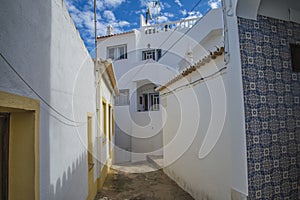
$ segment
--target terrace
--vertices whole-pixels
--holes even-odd
[[[189,18],[191,19],[187,19],[171,22],[163,23],[159,24],[155,24],[147,25],[141,27],[141,31],[145,33],[146,34],[154,34],[162,32],[172,31],[177,30],[185,30],[190,28],[193,27],[200,18]]]

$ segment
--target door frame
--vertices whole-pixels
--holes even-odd
[[[88,191],[87,200],[92,200],[96,196],[97,190],[97,181],[94,180],[95,164],[94,152],[93,137],[93,114],[91,113],[87,113],[87,162],[88,170],[87,174],[88,178]]]
[[[0,91],[0,112],[28,112],[32,113],[33,117],[33,121],[32,138],[32,146],[30,146],[31,150],[33,156],[31,157],[32,163],[30,163],[33,169],[33,175],[28,177],[28,182],[23,184],[30,184],[33,190],[27,193],[34,199],[39,200],[40,198],[40,173],[39,140],[39,134],[40,112],[40,101],[35,99]],[[26,169],[24,169],[24,174],[26,174]],[[10,125],[11,127],[12,122],[11,120]],[[10,145],[10,149],[12,148]]]

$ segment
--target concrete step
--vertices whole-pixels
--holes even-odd
[[[147,155],[147,161],[152,164],[155,168],[160,169],[164,168],[163,160],[163,156],[161,155]]]

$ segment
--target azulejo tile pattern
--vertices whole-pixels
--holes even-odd
[[[246,124],[247,150],[249,190],[249,199],[278,199],[282,200],[289,199],[300,199],[299,191],[300,183],[300,173],[299,169],[300,161],[300,105],[299,101],[300,95],[300,73],[293,73],[291,65],[290,50],[289,43],[300,43],[300,25],[295,23],[287,22],[262,16],[258,16],[257,20],[253,20],[238,18],[239,27],[241,56],[245,106]]]

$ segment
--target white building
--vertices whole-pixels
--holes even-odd
[[[98,37],[98,57],[105,59],[109,58],[113,60],[114,67],[121,95],[117,98],[115,111],[116,115],[116,136],[115,151],[116,155],[115,160],[116,163],[145,160],[147,155],[163,155],[163,148],[162,128],[165,123],[162,118],[163,110],[161,106],[161,99],[155,89],[167,80],[178,74],[178,70],[183,69],[199,59],[215,46],[222,45],[222,29],[223,29],[221,8],[210,11],[207,15],[200,19],[196,18],[161,24],[147,25],[141,15],[141,25],[140,29],[118,34],[113,34],[112,27],[108,27],[107,36]]]
[[[300,49],[300,1],[262,0],[249,1],[243,0],[223,0],[224,39],[224,50],[203,56],[199,62],[182,71],[180,75],[168,80],[158,90],[162,97],[162,103],[166,111],[163,118],[166,122],[163,130],[164,140],[164,171],[196,199],[299,199],[299,141],[300,121],[299,116],[300,108],[299,99],[300,77],[297,69],[300,65],[294,53]]]
[[[114,95],[118,92],[111,62],[98,61],[96,67],[77,31],[62,0],[47,0],[34,2],[26,0],[1,1],[0,22],[1,26],[0,35],[0,47],[1,51],[0,64],[0,125],[1,183],[0,198],[5,200],[10,199],[72,199],[76,200],[89,199],[94,199],[97,189],[101,188],[106,176],[113,154],[110,148],[109,141],[113,141],[113,123]],[[108,69],[104,72],[100,70],[104,68]]]

